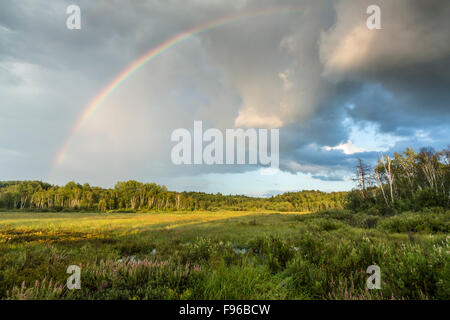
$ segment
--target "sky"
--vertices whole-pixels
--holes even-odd
[[[342,0],[145,0],[134,1],[102,0],[69,1],[3,0],[0,4],[0,180],[41,180],[60,185],[73,181],[111,188],[116,182],[132,179],[166,185],[169,189],[258,196],[268,196],[288,191],[305,190],[342,191],[355,187],[353,179],[357,157],[373,165],[381,153],[391,155],[411,147],[417,150],[428,145],[438,150],[449,146],[450,126],[450,2],[437,0],[358,1]],[[170,156],[174,143],[169,138],[176,128],[192,129],[195,120],[201,120],[205,128],[217,128],[223,131],[228,128],[279,128],[280,160],[279,170],[270,174],[259,165],[173,165]],[[175,44],[138,69],[111,92],[95,110],[81,121],[82,114],[111,82],[138,59],[174,36],[224,18],[237,16]],[[68,30],[66,8],[74,3],[81,9],[81,29]],[[367,28],[367,7],[374,4],[381,8],[381,30]]]

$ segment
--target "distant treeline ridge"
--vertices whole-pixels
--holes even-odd
[[[266,210],[289,211],[315,211],[329,209],[342,209],[347,192],[338,192],[328,193],[317,191],[310,191],[290,192],[268,198],[258,198],[236,195],[211,194],[199,192],[178,192],[170,191],[164,186],[153,183],[144,183],[131,180],[124,182],[119,182],[112,188],[93,187],[86,183],[82,185],[71,181],[64,186],[58,186],[39,181],[0,181],[0,208],[7,209],[14,209],[46,211],[67,211],[90,210],[96,211],[125,210],[215,210],[223,209],[230,210]]]

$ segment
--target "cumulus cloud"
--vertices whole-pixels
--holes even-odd
[[[326,146],[323,148],[328,151],[333,150],[341,150],[346,154],[351,154],[367,151],[363,148],[355,146],[351,140],[349,140],[345,143],[342,143],[334,147]]]
[[[355,3],[348,1],[338,1],[336,7],[337,20],[335,26],[321,35],[321,53],[325,66],[325,73],[330,76],[355,77],[375,76],[390,73],[435,62],[449,57],[450,51],[450,43],[446,41],[450,27],[448,16],[450,12],[450,7],[448,3],[437,0],[424,2],[415,0],[385,1],[372,1],[366,0]],[[382,30],[369,30],[366,26],[367,15],[364,14],[367,7],[374,4],[379,5],[381,12]]]
[[[323,75],[334,82],[352,81],[361,83],[362,89],[348,99],[353,108],[349,112],[351,117],[357,120],[376,122],[382,131],[397,132],[416,127],[434,126],[438,117],[448,120],[450,112],[448,105],[450,98],[450,91],[443,89],[450,86],[450,45],[447,40],[450,24],[448,17],[450,13],[450,3],[432,0],[425,3],[421,1],[397,1],[393,2],[377,1],[359,1],[355,4],[348,1],[339,1],[336,5],[336,24],[321,35],[321,56],[324,66]],[[382,30],[368,30],[365,25],[364,9],[370,4],[378,4],[381,9]]]

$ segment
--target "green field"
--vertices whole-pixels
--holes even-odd
[[[62,213],[6,212],[0,214],[0,299],[446,299],[450,298],[449,242],[450,210],[434,209],[415,213],[409,212],[387,217],[338,211],[309,214],[294,213],[221,211],[215,212],[133,213]],[[68,277],[66,270],[69,265],[81,266],[81,290],[68,290],[65,285]],[[381,290],[366,289],[367,267],[375,264],[381,268]]]

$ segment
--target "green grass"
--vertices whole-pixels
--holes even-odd
[[[450,299],[449,240],[450,211],[430,210],[424,212],[385,217],[339,211],[310,214],[264,212],[260,213],[227,211],[209,212],[145,213],[49,213],[5,212],[0,214],[0,299],[392,299]],[[382,290],[366,289],[367,267],[373,264],[381,266]],[[66,270],[69,265],[81,265],[81,290],[68,290],[65,286],[67,277]]]

